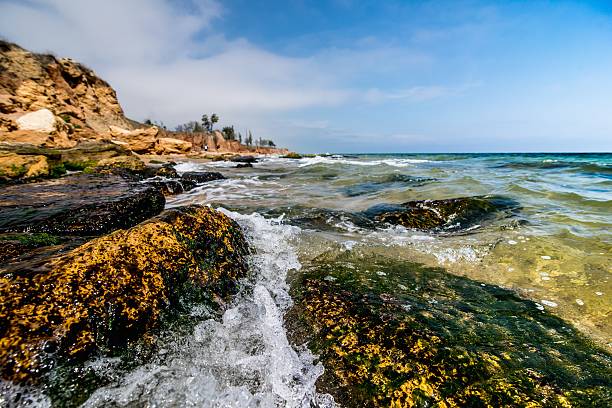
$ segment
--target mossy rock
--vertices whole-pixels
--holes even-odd
[[[496,217],[506,217],[512,215],[519,207],[518,203],[511,199],[498,196],[477,196],[438,200],[432,200],[412,201],[397,205],[391,204],[381,204],[370,208],[363,213],[367,217],[380,222],[403,226],[407,228],[441,232],[449,232],[464,231]]]
[[[449,274],[442,269],[369,257],[356,260],[347,255],[334,260],[321,259],[313,264],[292,286],[296,304],[286,317],[286,323],[295,342],[308,344],[325,366],[325,372],[318,382],[318,390],[332,393],[342,406],[385,407],[597,407],[612,406],[612,357],[593,344],[565,322],[539,309],[535,303],[520,298],[510,291]]]
[[[124,347],[126,342],[137,337],[156,325],[162,311],[178,305],[182,296],[215,297],[227,298],[235,290],[237,280],[246,275],[248,246],[239,226],[225,214],[206,207],[195,206],[182,209],[168,210],[159,216],[128,230],[120,230],[88,242],[64,255],[49,260],[41,267],[8,272],[0,270],[0,365],[3,378],[19,382],[34,380],[54,365],[57,360],[79,361],[96,351],[111,350]]]
[[[58,235],[98,235],[122,228],[130,227],[160,213],[163,209],[165,204],[164,196],[157,188],[140,183],[127,181],[120,177],[111,175],[96,175],[78,174],[37,183],[7,186],[0,191],[0,232],[29,232],[48,233]]]
[[[295,159],[302,159],[303,157],[303,156],[295,152],[291,152],[283,156],[282,157],[282,158]]]

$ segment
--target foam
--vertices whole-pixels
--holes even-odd
[[[404,167],[413,166],[414,164],[430,162],[430,160],[418,159],[394,159],[372,160],[352,160],[334,156],[333,157],[321,156],[314,156],[316,157],[303,158],[299,160],[299,167],[305,167],[320,164],[341,164],[363,166],[372,166],[385,165],[395,167]]]

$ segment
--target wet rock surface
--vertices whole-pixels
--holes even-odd
[[[535,303],[521,299],[510,291],[448,274],[443,270],[405,262],[397,262],[369,257],[356,259],[347,255],[331,260],[322,257],[307,268],[304,275],[292,283],[295,306],[286,317],[286,324],[296,344],[306,343],[320,357],[326,371],[317,383],[319,391],[332,393],[341,406],[386,407],[487,407],[510,406],[549,407],[603,407],[612,405],[612,356],[595,346],[564,321],[542,310]]]
[[[193,298],[201,302],[218,298],[226,299],[236,288],[236,281],[247,274],[246,256],[249,249],[240,227],[226,215],[206,207],[195,206],[177,210],[169,210],[146,222],[127,230],[120,230],[88,242],[64,254],[13,268],[0,268],[0,365],[3,378],[19,382],[34,381],[55,365],[78,361],[94,352],[108,352],[125,346],[128,341],[141,335],[158,323],[162,311],[178,307],[185,298]]]
[[[182,174],[181,179],[187,181],[198,183],[204,183],[215,180],[226,179],[221,173],[217,172],[186,172]]]
[[[238,163],[255,163],[258,161],[256,157],[248,155],[244,156],[234,156],[230,158],[230,161]]]
[[[0,232],[43,232],[63,235],[98,235],[122,228],[128,228],[163,211],[165,200],[163,194],[154,186],[127,181],[118,176],[106,175],[77,174],[38,183],[14,185],[0,189]]]
[[[374,206],[365,211],[363,215],[378,222],[401,225],[407,228],[441,232],[450,232],[463,231],[477,226],[496,217],[507,217],[513,214],[518,208],[518,203],[508,198],[496,196],[478,196],[476,197],[467,197],[439,200],[412,201],[401,204],[383,204]]]

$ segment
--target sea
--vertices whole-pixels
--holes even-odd
[[[578,329],[603,348],[612,351],[612,154],[352,154],[318,155],[295,159],[276,157],[261,158],[250,168],[238,168],[231,162],[180,161],[176,167],[178,171],[219,171],[226,177],[167,199],[167,208],[196,204],[209,205],[226,213],[242,226],[254,250],[251,260],[252,273],[219,317],[199,305],[192,305],[192,315],[200,320],[185,331],[171,326],[162,334],[163,344],[142,364],[125,370],[117,358],[97,358],[87,363],[88,368],[108,377],[106,384],[94,391],[83,405],[87,407],[123,406],[274,407],[334,407],[334,397],[318,391],[315,384],[326,368],[306,345],[293,345],[287,334],[285,316],[293,304],[289,283],[301,270],[320,258],[359,261],[371,257],[384,258],[389,262],[415,262],[490,285],[507,288]],[[417,200],[438,200],[473,196],[501,197],[514,203],[513,211],[460,230],[427,232],[383,223],[375,226],[359,224],[357,215],[377,205],[394,205]],[[39,397],[40,406],[46,404],[44,394]]]

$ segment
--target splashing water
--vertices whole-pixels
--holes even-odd
[[[306,349],[294,350],[289,343],[283,327],[283,314],[292,305],[285,282],[287,271],[301,267],[291,243],[299,228],[279,224],[278,220],[266,220],[259,214],[245,215],[224,211],[242,225],[255,251],[252,260],[253,276],[231,306],[224,313],[221,321],[205,320],[198,324],[190,335],[178,338],[160,350],[155,363],[149,363],[129,373],[115,384],[97,390],[83,406],[89,407],[146,405],[152,407],[183,406],[214,407],[334,407],[332,396],[315,393],[315,381],[323,373],[323,366],[314,363],[314,356]]]

